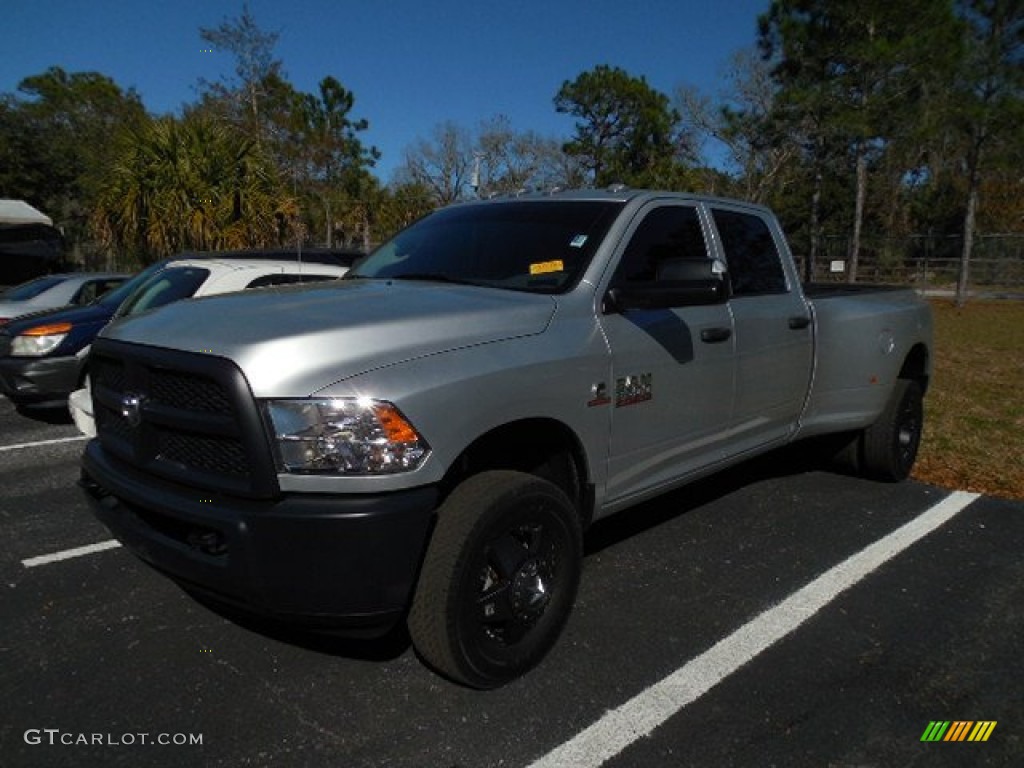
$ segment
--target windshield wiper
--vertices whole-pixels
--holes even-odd
[[[402,280],[425,281],[440,282],[453,284],[472,285],[479,285],[475,282],[446,275],[442,273],[405,273],[401,274],[386,276],[386,279]]]

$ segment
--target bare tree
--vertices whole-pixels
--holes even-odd
[[[406,151],[404,164],[397,173],[397,182],[419,185],[429,190],[437,205],[443,205],[472,197],[514,193],[519,191],[581,186],[588,174],[584,164],[566,155],[557,140],[543,137],[531,131],[524,132],[516,131],[507,117],[498,116],[483,121],[475,132],[449,122],[436,126],[431,140],[421,140]]]
[[[436,127],[431,140],[422,139],[413,147],[406,150],[404,166],[398,172],[399,182],[420,185],[429,190],[437,205],[445,205],[467,198],[470,194],[469,182],[473,166],[473,143],[467,130],[450,121]]]
[[[726,87],[715,99],[691,85],[682,85],[675,91],[675,106],[682,116],[684,127],[695,137],[694,142],[706,137],[721,143],[726,148],[729,164],[737,175],[743,198],[764,203],[780,184],[785,171],[800,155],[799,137],[783,136],[771,120],[777,87],[772,77],[770,66],[755,49],[739,50],[730,60]]]
[[[532,131],[520,132],[513,129],[507,116],[497,116],[481,124],[474,153],[475,158],[480,158],[480,194],[511,193],[526,189],[544,189],[559,186],[564,187],[569,180],[563,172],[563,155],[559,142],[552,138],[545,138]]]

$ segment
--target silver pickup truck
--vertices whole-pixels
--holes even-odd
[[[915,461],[931,364],[929,308],[910,291],[875,288],[802,289],[786,240],[770,210],[741,202],[681,194],[614,189],[474,202],[437,210],[384,244],[337,283],[253,292],[182,302],[111,325],[91,349],[92,392],[98,437],[86,445],[81,483],[97,515],[127,547],[203,599],[276,620],[364,636],[381,635],[405,620],[416,650],[431,667],[456,680],[481,689],[501,685],[536,665],[556,640],[571,610],[580,577],[583,531],[595,520],[762,452],[802,438],[836,433],[848,463],[879,480],[903,480]]]

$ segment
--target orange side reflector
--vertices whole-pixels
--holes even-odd
[[[71,323],[65,322],[34,327],[24,332],[20,335],[33,337],[55,335],[70,332],[73,327]]]
[[[390,404],[374,404],[374,411],[389,441],[396,443],[410,443],[419,441],[419,436],[413,427],[409,424],[395,407]]]

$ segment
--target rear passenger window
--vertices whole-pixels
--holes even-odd
[[[683,258],[703,261],[709,258],[699,218],[695,207],[683,206],[666,206],[654,210],[645,217],[632,236],[624,252],[613,279],[612,286],[658,280],[660,265],[667,259]]]
[[[737,297],[757,295],[787,293],[787,287],[779,253],[769,228],[763,219],[754,215],[728,210],[712,209],[712,215],[723,246],[732,285],[732,294]]]
[[[121,283],[121,280],[96,280],[84,284],[73,298],[70,303],[78,305],[86,305],[91,303],[111,289]]]
[[[94,281],[83,284],[72,297],[69,304],[82,306],[91,303],[94,299],[98,298],[98,283]]]
[[[256,278],[247,285],[246,288],[252,288],[302,283],[320,282],[338,279],[339,275],[305,274],[289,274],[277,273],[264,275]]]

